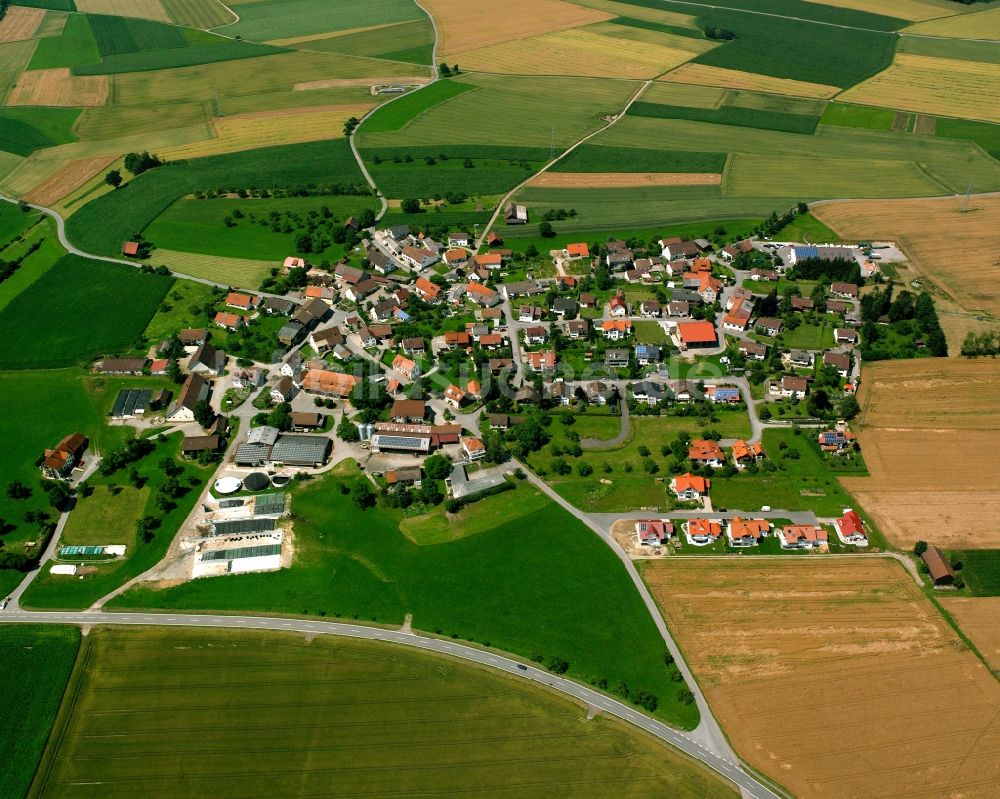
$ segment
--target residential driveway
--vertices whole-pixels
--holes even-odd
[[[630,432],[630,419],[628,406],[627,402],[623,401],[618,404],[621,410],[620,421],[620,428],[619,432],[615,438],[609,440],[595,439],[580,439],[580,445],[582,449],[597,450],[615,449],[622,446],[625,442]]]

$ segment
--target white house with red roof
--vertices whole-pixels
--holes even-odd
[[[834,527],[838,536],[842,543],[860,546],[868,546],[867,534],[864,529],[863,521],[858,513],[852,509],[844,509],[844,515],[834,521]]]
[[[764,519],[749,519],[745,520],[738,517],[734,517],[728,522],[726,534],[731,545],[735,547],[745,547],[758,545],[762,537],[766,536],[770,529],[770,522]]]
[[[673,534],[674,530],[673,523],[666,519],[645,519],[635,521],[635,531],[639,544],[645,546],[656,546],[665,543]]]
[[[672,478],[670,482],[670,489],[679,499],[686,500],[696,500],[708,496],[710,489],[711,483],[710,479],[695,475],[689,472]]]
[[[689,544],[696,546],[705,546],[714,543],[721,535],[723,531],[721,523],[717,520],[705,519],[692,519],[682,524],[682,528]]]
[[[462,449],[468,460],[472,461],[482,459],[486,454],[486,448],[482,440],[474,437],[462,437],[460,442]]]

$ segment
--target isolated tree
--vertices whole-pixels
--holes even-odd
[[[550,238],[556,235],[556,232],[549,221],[545,220],[540,223],[538,227],[539,233],[542,237]]]
[[[376,504],[376,497],[374,491],[366,481],[358,480],[351,486],[350,493],[352,501],[362,510],[372,507]]]
[[[446,478],[451,474],[452,468],[452,463],[448,458],[439,454],[435,454],[426,459],[423,466],[425,474],[432,480],[442,480]]]
[[[412,214],[420,213],[421,209],[420,200],[415,198],[406,198],[401,203],[400,207],[403,213]]]
[[[7,485],[6,490],[6,494],[8,498],[16,500],[26,499],[32,495],[32,491],[29,487],[19,480],[14,480]]]
[[[927,550],[928,546],[927,542],[922,540],[918,540],[915,544],[913,550],[914,554],[918,557],[922,556],[925,551]]]
[[[105,182],[113,188],[116,189],[123,183],[123,179],[119,170],[110,170],[105,176]]]

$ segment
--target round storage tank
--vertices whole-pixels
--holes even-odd
[[[246,490],[253,491],[259,491],[269,486],[270,481],[267,475],[261,472],[255,472],[246,476],[243,480],[243,485]]]

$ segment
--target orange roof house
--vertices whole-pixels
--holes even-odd
[[[692,499],[708,495],[712,480],[689,473],[677,476],[670,481],[670,489],[679,497]]]
[[[396,355],[392,362],[392,369],[398,372],[408,379],[413,379],[419,375],[419,368],[413,360],[401,355]]]
[[[677,323],[677,335],[681,347],[685,349],[712,346],[716,345],[717,337],[715,325],[709,321],[692,321]]]
[[[539,372],[554,369],[556,360],[555,352],[551,351],[542,351],[540,352],[529,352],[525,354],[526,360],[530,368],[534,371]]]
[[[739,467],[751,463],[755,463],[765,457],[763,448],[760,442],[749,444],[744,439],[739,439],[732,445],[732,454],[734,463]]]
[[[436,300],[442,288],[424,277],[419,277],[415,282],[415,287],[424,301],[429,302]]]
[[[725,455],[718,443],[715,441],[703,439],[695,439],[690,442],[688,455],[693,464],[708,465],[718,468],[725,464]]]
[[[477,397],[481,394],[481,384],[478,380],[472,379],[467,383],[466,390],[468,394]]]
[[[569,257],[576,258],[586,257],[590,255],[589,246],[585,243],[571,243],[566,246],[566,251]]]
[[[776,534],[781,542],[781,546],[786,549],[819,547],[827,543],[828,535],[826,530],[812,525],[788,525],[781,529],[777,530]]]
[[[710,543],[714,541],[721,535],[722,529],[721,525],[717,520],[701,519],[691,519],[685,526],[685,531],[692,542],[699,543]]]
[[[447,401],[457,407],[459,405],[465,400],[465,392],[456,385],[451,384],[444,390],[444,396]]]
[[[226,298],[226,304],[232,307],[236,307],[245,310],[252,310],[255,306],[256,302],[255,298],[251,295],[239,292],[229,292]]]
[[[492,268],[496,269],[502,267],[502,255],[499,253],[494,253],[482,253],[475,255],[473,259],[475,264],[487,268]]]
[[[128,241],[122,244],[122,254],[128,256],[137,256],[139,252],[140,247],[139,243],[132,241]]]
[[[711,273],[712,269],[712,263],[710,259],[705,257],[697,257],[692,260],[690,269],[694,273]]]
[[[214,323],[219,326],[231,330],[235,330],[244,324],[244,318],[236,314],[228,312],[218,312],[214,318]]]
[[[752,546],[759,543],[760,538],[766,535],[771,526],[767,520],[761,519],[754,519],[744,520],[738,517],[733,517],[728,524],[727,537],[734,546]]]
[[[304,391],[319,394],[344,398],[349,397],[359,379],[352,375],[321,369],[310,369],[305,372],[301,381],[301,386]]]

